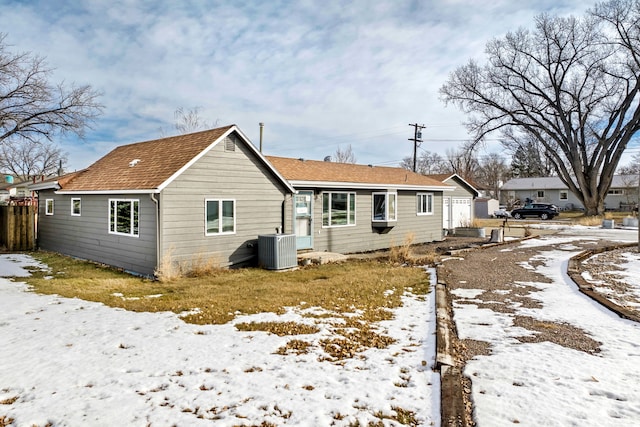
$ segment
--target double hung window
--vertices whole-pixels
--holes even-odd
[[[417,215],[432,215],[434,212],[434,197],[432,193],[417,193]]]

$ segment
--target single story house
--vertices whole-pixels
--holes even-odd
[[[407,235],[414,234],[414,244],[442,240],[443,193],[453,193],[456,188],[429,177],[400,168],[353,164],[267,156],[268,160],[291,184],[296,189],[295,197],[285,203],[285,223],[290,224],[297,237],[297,250],[328,251],[346,253],[370,251],[389,247],[394,244],[401,245]]]
[[[443,194],[443,228],[449,230],[461,227],[468,226],[472,219],[476,217],[475,212],[475,205],[474,201],[480,194],[476,188],[457,174],[430,174],[429,177],[445,184],[455,186],[454,192]]]
[[[235,125],[215,129],[117,147],[85,170],[32,185],[39,198],[38,244],[40,248],[103,263],[144,275],[153,275],[162,263],[168,261],[189,263],[193,260],[211,259],[223,266],[242,264],[255,258],[258,235],[273,233],[283,228],[283,202],[292,197],[294,190]]]
[[[516,202],[524,204],[527,199],[538,202],[551,203],[556,205],[562,209],[571,210],[585,208],[577,198],[559,178],[560,177],[548,177],[514,178],[502,185],[500,198],[501,204],[512,205]],[[615,175],[610,188],[605,198],[605,209],[628,210],[638,201],[638,175]]]
[[[84,170],[32,184],[30,188],[38,193],[39,202],[38,244],[40,248],[103,263],[148,276],[154,275],[163,264],[180,263],[188,269],[192,262],[211,260],[228,267],[257,261],[259,236],[280,233],[295,235],[297,250],[331,251],[347,253],[375,250],[402,243],[408,234],[414,234],[414,244],[443,239],[443,194],[454,194],[457,187],[404,169],[263,156],[236,125],[211,130],[119,146]]]

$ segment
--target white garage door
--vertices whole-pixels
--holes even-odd
[[[469,222],[471,218],[471,198],[451,198],[451,213],[452,227],[460,227],[469,225]]]

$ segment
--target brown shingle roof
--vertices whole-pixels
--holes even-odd
[[[58,182],[64,190],[77,191],[149,190],[157,189],[178,171],[222,136],[234,125],[183,135],[120,146],[116,148],[83,171]],[[129,165],[136,160],[134,167]]]
[[[373,166],[319,161],[267,156],[268,161],[289,181],[306,181],[344,183],[369,184],[396,186],[424,186],[445,188],[449,186],[439,181],[402,168]]]
[[[438,181],[443,182],[447,179],[454,175],[452,174],[429,174],[426,176],[428,176]]]

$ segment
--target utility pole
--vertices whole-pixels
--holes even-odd
[[[409,126],[413,126],[414,128],[414,138],[409,138],[409,140],[414,142],[413,166],[413,172],[416,172],[417,166],[416,168],[417,162],[417,149],[419,145],[422,141],[422,135],[421,131],[426,127],[423,125],[419,125],[416,123],[414,124],[409,124]]]

